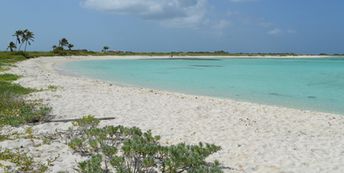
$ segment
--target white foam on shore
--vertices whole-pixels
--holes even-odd
[[[30,98],[41,99],[53,108],[52,114],[57,115],[56,119],[63,118],[75,118],[90,114],[100,117],[115,116],[116,120],[104,121],[103,124],[134,126],[147,130],[152,129],[154,134],[161,135],[164,144],[175,144],[181,142],[192,144],[200,141],[220,145],[223,149],[210,158],[217,159],[226,166],[235,168],[235,171],[225,170],[228,172],[344,172],[344,116],[325,113],[307,111],[222,99],[200,96],[196,96],[150,89],[112,85],[106,82],[74,76],[68,76],[57,72],[56,65],[70,61],[119,58],[119,57],[52,57],[33,59],[18,63],[16,67],[10,71],[23,76],[18,82],[24,86],[39,88],[47,88],[50,84],[60,87],[56,92],[46,91],[35,93]],[[57,161],[51,171],[56,172],[64,168],[68,171],[76,164],[76,160],[80,160],[79,156],[71,155],[69,150],[60,146],[54,150],[50,148],[49,153],[58,153],[71,162]],[[71,123],[50,123],[34,127],[35,133],[53,133],[55,129],[66,129]],[[153,57],[120,57],[121,58],[151,58]],[[0,143],[6,147],[15,145],[13,143],[9,144]]]

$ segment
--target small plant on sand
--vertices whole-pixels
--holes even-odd
[[[48,90],[53,92],[57,91],[58,87],[58,86],[53,85],[49,85],[48,88]]]
[[[19,125],[27,123],[34,123],[42,121],[46,118],[51,109],[42,105],[34,103],[26,102],[22,99],[19,97],[8,94],[0,94],[1,98],[0,99],[0,127],[4,125],[18,126]]]
[[[1,164],[0,167],[1,168],[6,172],[32,172],[43,173],[47,171],[48,167],[44,164],[35,162],[33,158],[31,157],[26,153],[21,152],[18,150],[14,152],[8,149],[0,149],[0,161],[6,161],[6,162],[14,164],[15,165],[7,164],[9,165],[3,164]]]
[[[25,101],[22,96],[30,93],[36,91],[33,89],[25,88],[17,84],[12,83],[12,81],[17,80],[19,76],[11,74],[1,74],[0,77],[0,127],[4,125],[18,126],[18,125],[26,123],[34,123],[43,120],[51,110],[47,107],[39,103],[29,102],[31,101]]]
[[[87,173],[96,172],[138,173],[159,172],[173,173],[182,172],[201,172],[208,173],[212,172],[218,173],[222,172],[220,165],[217,161],[209,163],[205,161],[208,156],[220,150],[220,147],[214,145],[208,144],[189,145],[183,144],[168,146],[163,146],[159,143],[160,137],[152,135],[151,131],[143,132],[137,128],[128,128],[121,126],[108,126],[101,128],[98,127],[99,121],[91,116],[87,116],[75,122],[74,121],[75,128],[69,131],[69,145],[74,151],[79,153],[84,156],[89,156],[88,160],[79,163],[78,168],[79,172]]]
[[[0,134],[0,142],[7,140],[11,139],[10,138],[10,135],[6,135]]]
[[[10,82],[14,81],[20,78],[19,77],[18,75],[10,74],[1,74],[0,77],[0,81],[1,81],[5,82],[3,81]]]

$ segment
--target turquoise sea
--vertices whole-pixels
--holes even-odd
[[[218,58],[200,59],[196,58],[174,59],[101,60],[89,60],[66,63],[62,65],[63,71],[70,74],[86,76],[92,78],[104,80],[119,84],[159,89],[197,95],[203,95],[266,104],[282,106],[301,109],[344,114],[344,58],[335,58],[311,59],[253,59],[230,59]]]

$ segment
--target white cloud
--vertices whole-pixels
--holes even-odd
[[[274,35],[289,34],[295,34],[296,32],[295,30],[289,29],[287,30],[278,28],[274,28],[270,30],[266,33],[270,35]]]
[[[228,20],[222,19],[214,23],[213,27],[218,30],[223,30],[227,28],[231,25],[231,22]]]
[[[274,28],[274,29],[268,31],[267,33],[270,35],[277,35],[282,33],[282,30],[278,28]]]
[[[99,10],[112,12],[118,14],[123,14],[139,16],[139,17],[150,20],[156,20],[160,21],[164,24],[179,27],[194,27],[203,23],[205,19],[205,17],[207,0],[82,0],[82,3],[85,7]]]
[[[205,24],[208,26],[212,26],[210,27],[212,34],[213,32],[213,35],[217,37],[221,37],[224,36],[224,35],[232,25],[232,22],[227,19],[220,19],[216,20],[210,20]]]

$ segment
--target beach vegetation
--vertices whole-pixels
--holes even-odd
[[[9,135],[5,135],[1,134],[0,137],[0,142],[7,140],[11,139],[10,138],[10,136]]]
[[[205,161],[208,156],[220,150],[220,147],[212,144],[205,144],[201,143],[194,145],[181,144],[166,146],[160,145],[160,136],[154,136],[151,131],[144,132],[135,127],[129,128],[122,126],[107,126],[102,128],[98,127],[99,121],[92,116],[87,116],[73,123],[75,127],[68,131],[69,146],[76,152],[89,158],[83,161],[78,164],[78,171],[83,173],[100,172],[109,172],[113,171],[125,173],[146,172],[152,172],[156,171],[172,173],[183,172],[191,172],[218,173],[222,172],[221,167],[218,161],[210,162]]]
[[[26,101],[22,98],[20,96],[9,93],[4,92],[6,93],[1,93],[0,96],[1,96],[0,101],[0,126],[8,125],[15,126],[28,123],[36,123],[45,120],[51,109],[39,103],[32,102],[28,101]],[[1,90],[4,88],[2,87],[0,89]]]
[[[56,55],[66,56],[67,55],[71,55],[72,49],[73,47],[74,49],[74,45],[69,42],[66,38],[63,38],[59,40],[58,45],[53,45],[53,50],[52,52]]]
[[[27,52],[22,51],[19,51],[15,52],[15,54],[26,58],[26,59],[33,58],[33,56],[32,56]]]
[[[13,61],[24,60],[30,58],[42,57],[65,56],[171,56],[171,54],[174,56],[232,56],[246,56],[250,57],[259,56],[296,56],[300,54],[292,53],[231,53],[223,51],[203,52],[142,52],[120,51],[111,51],[109,50],[100,52],[92,51],[84,49],[74,50],[69,50],[68,45],[62,49],[59,45],[54,45],[52,51],[28,51],[24,52],[17,49],[17,52],[0,52],[0,59],[8,59],[6,60]],[[344,55],[342,54],[333,54],[339,57]],[[2,64],[2,60],[0,62]]]
[[[19,30],[15,31],[16,32],[12,35],[15,37],[16,37],[16,44],[21,44],[23,33],[24,35],[23,30]]]
[[[7,95],[17,95],[17,96],[21,95],[25,95],[30,93],[36,90],[32,89],[23,87],[20,85],[11,82],[9,82],[17,76],[11,76],[7,74],[2,74],[4,75],[0,75],[0,93],[2,96]]]
[[[48,85],[48,89],[49,91],[53,91],[53,92],[57,91],[58,87],[59,86],[52,85]]]
[[[53,53],[57,55],[63,56],[67,55],[67,53],[62,47],[58,46],[53,46]]]
[[[57,49],[64,50],[73,50],[71,49],[75,46],[73,44],[69,43],[69,42],[66,38],[62,38],[61,40],[60,38],[58,45],[54,45],[53,48],[53,50]]]
[[[10,42],[7,48],[7,50],[11,50],[9,51],[11,52],[15,51],[17,47],[15,43],[14,42]]]
[[[111,48],[110,47],[106,46],[104,46],[102,50],[102,52],[109,52],[107,51]]]
[[[48,170],[48,166],[39,162],[35,162],[35,160],[26,153],[22,152],[18,151],[20,150],[12,151],[8,149],[0,149],[0,159],[1,161],[5,161],[13,164],[5,164],[1,163],[0,166],[5,172],[32,172],[43,173],[47,171]]]
[[[25,30],[17,30],[13,35],[16,39],[16,45],[13,41],[12,43],[11,41],[9,46],[10,48],[11,42],[12,44],[11,48],[12,46],[11,52],[13,52],[13,50],[17,48],[17,44],[19,44],[19,46],[18,50],[19,52],[24,44],[24,52],[26,52],[28,44],[29,45],[31,45],[34,40],[35,37],[34,36],[35,34],[31,31],[27,29],[23,29]]]
[[[11,82],[16,80],[19,79],[19,76],[17,75],[5,73],[6,74],[0,74],[0,81],[4,81]]]
[[[49,112],[50,112],[50,108],[40,103],[33,101],[25,101],[24,96],[33,92],[37,90],[35,90],[30,88],[26,88],[12,82],[19,78],[19,76],[12,74],[5,74],[0,74],[0,127],[6,125],[16,126],[27,123],[33,123],[41,121],[46,118]],[[13,65],[13,63],[21,60],[26,58],[15,55],[13,55],[13,58],[2,58],[0,53],[0,67],[8,66]]]
[[[59,47],[62,47],[63,48],[68,46],[69,45],[69,41],[65,38],[61,38],[63,39],[59,40]]]
[[[24,33],[22,37],[22,43],[26,44],[25,45],[24,48],[24,52],[26,52],[28,44],[29,45],[31,45],[34,40],[35,36],[34,38],[34,33],[27,29],[26,29],[22,32]]]
[[[69,43],[67,46],[69,51],[71,51],[74,46],[74,45]]]
[[[0,52],[0,68],[3,68],[13,66],[15,63],[26,59],[26,58],[21,55],[19,55],[15,52]]]

